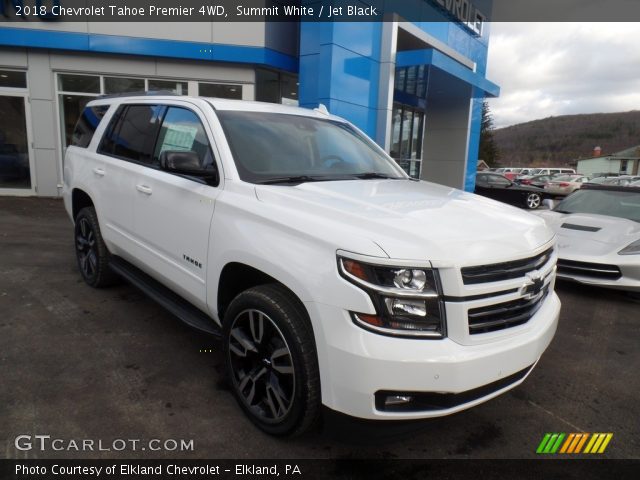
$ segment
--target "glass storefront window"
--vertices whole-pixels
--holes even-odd
[[[58,74],[58,89],[61,91],[99,94],[101,90],[100,85],[100,77],[98,76],[79,75],[71,74]]]
[[[395,75],[394,90],[401,92],[420,98],[426,98],[426,88],[428,80],[428,68],[424,65],[418,66],[396,68]]]
[[[26,72],[7,70],[0,70],[0,87],[19,88],[26,88]]]
[[[409,158],[410,154],[409,148],[410,146],[411,133],[412,129],[413,111],[409,109],[404,109],[402,119],[402,124],[401,143],[400,154],[402,158]]]
[[[412,67],[408,68],[407,73],[406,85],[405,90],[407,94],[416,95],[417,70],[417,67]]]
[[[405,87],[406,75],[406,68],[397,68],[396,70],[395,81],[395,89],[400,91],[404,91]]]
[[[0,134],[0,188],[25,189],[31,189],[30,170],[25,105],[25,98],[20,96],[0,96]]]
[[[59,97],[61,124],[63,131],[63,148],[71,144],[73,132],[77,121],[87,103],[96,97],[90,96],[73,95],[65,94],[60,94]]]
[[[256,101],[294,105],[298,105],[298,79],[296,76],[265,69],[258,68],[256,71]]]
[[[392,119],[391,142],[390,154],[403,169],[411,176],[416,178],[420,176],[420,172],[422,152],[422,143],[424,123],[424,112],[417,108],[406,105],[395,103],[393,109]]]
[[[242,99],[242,85],[217,84],[211,83],[199,83],[199,96],[235,99]]]
[[[107,94],[117,93],[140,92],[145,91],[145,83],[144,79],[136,78],[112,77],[104,77],[104,89]]]
[[[394,158],[400,158],[400,135],[401,129],[402,107],[398,106],[394,106],[392,120],[392,140],[391,144],[390,155]]]
[[[423,126],[422,122],[423,118],[423,113],[415,112],[413,121],[413,125],[411,135],[411,150],[410,159],[420,159],[421,155],[422,132]]]
[[[280,103],[280,85],[278,72],[262,69],[256,69],[256,100],[265,102],[276,103]]]
[[[281,77],[281,103],[285,104],[294,105],[298,106],[298,79],[294,76],[286,75],[282,74]]]
[[[176,94],[181,95],[188,95],[188,82],[161,80],[149,79],[148,84],[148,91],[170,91]]]

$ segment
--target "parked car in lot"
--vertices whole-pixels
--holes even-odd
[[[545,193],[556,196],[565,196],[570,194],[581,187],[584,183],[588,181],[588,177],[580,175],[562,175],[553,178],[544,185]]]
[[[523,185],[527,185],[539,188],[543,188],[547,183],[553,179],[554,175],[545,174],[541,175],[536,175],[526,176],[515,180],[517,184]]]
[[[582,188],[563,200],[551,210],[537,212],[557,234],[558,262],[558,277],[575,281],[581,283],[636,292],[640,292],[640,188],[605,185],[596,185],[585,183]]]
[[[530,186],[518,185],[499,174],[482,172],[476,175],[475,193],[484,196],[507,203],[531,209],[536,209],[541,205],[542,201],[545,197],[545,193],[538,188]]]
[[[617,185],[624,186],[629,184],[635,181],[640,179],[640,176],[634,176],[626,175],[624,176],[598,177],[589,180],[589,183],[595,184],[612,185]]]
[[[185,322],[219,338],[232,393],[247,416],[261,429],[275,435],[296,434],[311,428],[324,406],[354,417],[387,420],[427,418],[451,414],[490,399],[522,383],[554,337],[561,305],[554,291],[556,257],[553,232],[542,220],[488,199],[447,187],[411,179],[383,150],[350,123],[327,112],[274,104],[194,97],[149,95],[99,98],[88,103],[71,146],[66,149],[63,194],[65,207],[73,222],[76,255],[81,277],[92,287],[106,286],[119,275],[131,281]],[[97,117],[94,108],[103,114],[97,125],[86,120]]]
[[[557,168],[553,167],[549,168],[545,167],[536,169],[533,173],[536,175],[561,175],[576,174],[575,169],[569,168]]]

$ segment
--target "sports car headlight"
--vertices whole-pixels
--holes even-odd
[[[443,338],[445,334],[445,313],[437,270],[427,268],[378,265],[342,257],[338,257],[339,272],[344,278],[366,291],[371,298],[376,310],[374,315],[355,312],[351,312],[354,323],[368,330],[387,335],[416,338]]]
[[[632,243],[618,252],[619,255],[629,255],[640,254],[640,239]]]

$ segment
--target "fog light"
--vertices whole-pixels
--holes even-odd
[[[422,317],[427,317],[427,310],[425,300],[406,299],[398,298],[385,298],[385,302],[387,306],[388,310],[391,315],[406,315]]]
[[[388,395],[385,399],[385,407],[388,407],[408,404],[413,401],[413,397],[404,395]]]

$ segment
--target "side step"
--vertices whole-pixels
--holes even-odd
[[[196,329],[214,336],[219,339],[222,335],[221,329],[212,318],[160,283],[139,269],[120,257],[115,256],[111,256],[109,265],[111,269],[138,288],[149,297],[158,303],[186,324]]]

